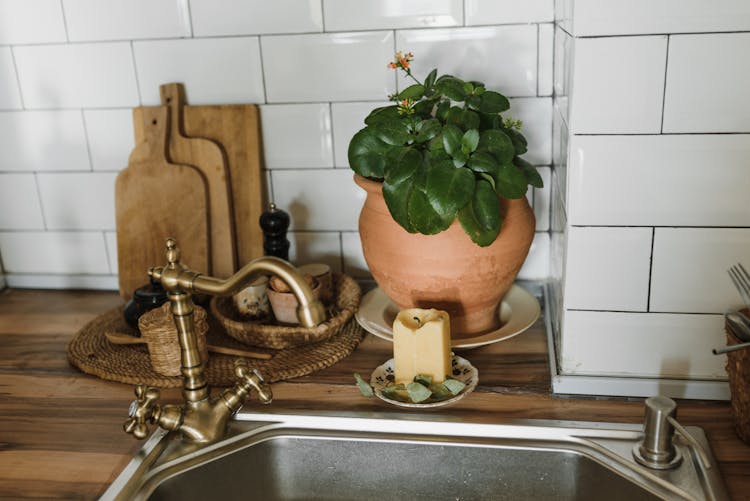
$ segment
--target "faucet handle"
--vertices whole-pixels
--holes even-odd
[[[255,368],[251,369],[244,359],[237,359],[235,362],[235,373],[239,380],[239,384],[246,387],[256,389],[260,401],[265,404],[271,403],[273,396],[270,387],[265,381],[261,373]]]
[[[124,424],[123,428],[126,433],[132,433],[135,438],[142,439],[146,437],[148,433],[148,427],[147,423],[152,423],[156,421],[160,412],[160,406],[156,403],[160,396],[160,391],[156,388],[143,385],[136,385],[135,390],[136,400],[132,401],[129,408],[129,418]]]

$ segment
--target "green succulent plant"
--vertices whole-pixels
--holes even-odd
[[[389,98],[396,104],[374,109],[363,122],[367,125],[353,136],[348,149],[350,167],[361,176],[382,182],[385,201],[394,220],[410,233],[435,234],[447,229],[456,218],[474,243],[480,246],[490,245],[498,236],[502,223],[499,197],[513,199],[524,197],[529,185],[542,188],[543,182],[535,167],[521,157],[527,150],[527,141],[521,133],[521,122],[501,115],[510,109],[508,98],[498,92],[487,89],[481,81],[465,81],[451,75],[438,75],[434,68],[422,83],[411,74],[410,64],[414,55],[399,52],[389,66],[402,71],[416,83]]]

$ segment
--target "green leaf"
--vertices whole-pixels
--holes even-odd
[[[408,215],[409,202],[415,191],[415,181],[418,177],[418,172],[422,163],[422,156],[419,151],[412,148],[405,148],[389,168],[383,184],[383,193],[386,204],[393,219],[407,231],[413,233],[417,230],[411,223]]]
[[[480,123],[479,115],[477,113],[470,110],[465,110],[457,106],[454,106],[448,110],[445,120],[447,123],[459,126],[465,131],[478,128]]]
[[[398,113],[398,105],[392,105],[390,106],[381,107],[373,109],[370,113],[365,119],[364,123],[367,125],[372,125],[382,120],[389,120],[398,119],[401,117]]]
[[[455,168],[449,164],[439,163],[431,166],[427,173],[426,186],[426,193],[431,206],[438,215],[442,221],[442,229],[446,229],[455,220],[458,210],[465,206],[471,199],[475,189],[475,178],[470,170],[463,168]]]
[[[426,375],[421,375],[421,374],[415,376],[414,381],[424,386],[429,387],[432,383],[432,376]]]
[[[443,146],[446,152],[451,155],[456,151],[460,150],[463,133],[459,128],[454,125],[448,124],[442,128]]]
[[[454,167],[461,168],[465,165],[469,158],[469,154],[462,148],[461,149],[454,151],[453,155],[452,155]]]
[[[367,177],[381,179],[383,178],[386,164],[386,158],[392,147],[377,137],[373,130],[369,127],[365,127],[354,135],[349,145],[348,152],[348,157],[351,168],[358,174]]]
[[[423,85],[418,84],[414,84],[401,91],[398,96],[400,100],[409,99],[417,100],[423,97],[425,88]]]
[[[467,386],[459,380],[449,378],[444,381],[443,384],[454,396],[459,394]]]
[[[433,384],[428,387],[432,393],[430,401],[437,402],[445,400],[454,396],[451,392],[442,382],[438,384]]]
[[[410,135],[405,120],[382,120],[371,126],[372,129],[376,136],[382,141],[390,145],[398,146],[402,146],[408,142],[410,138]]]
[[[521,170],[524,175],[526,179],[527,183],[536,188],[543,188],[543,181],[536,168],[530,163],[523,159],[519,157],[514,157],[513,163]]]
[[[510,138],[514,147],[515,155],[521,155],[527,152],[527,141],[525,137],[519,132],[513,129],[504,129],[504,131]]]
[[[431,395],[430,390],[424,386],[416,382],[412,382],[407,385],[407,391],[413,403],[419,403],[424,401],[428,399]]]
[[[479,140],[479,131],[476,129],[470,129],[464,133],[461,141],[463,146],[469,150],[469,152],[474,152],[477,148]]]
[[[500,230],[502,219],[500,212],[500,204],[497,195],[488,181],[484,180],[478,180],[474,194],[471,200],[458,214],[459,221],[464,230],[476,244],[482,247],[490,245],[496,238]]]
[[[500,164],[494,156],[487,152],[479,151],[475,151],[471,156],[468,162],[468,166],[475,172],[485,172],[494,173]]]
[[[437,101],[433,99],[423,99],[416,103],[414,107],[415,114],[425,119],[432,118],[432,112],[435,105]]]
[[[403,402],[411,402],[409,395],[406,391],[406,387],[402,384],[383,387],[381,390],[382,395],[389,399],[398,401]]]
[[[478,110],[484,113],[499,113],[508,110],[510,106],[508,99],[503,95],[493,91],[486,91],[481,94],[481,103]]]
[[[497,114],[491,114],[483,113],[479,112],[480,122],[480,129],[483,130],[492,129],[496,129],[500,128],[501,124],[501,117]]]
[[[425,89],[430,89],[434,84],[436,79],[437,73],[437,68],[434,68],[428,75],[425,79],[424,84]]]
[[[358,373],[354,373],[354,377],[357,385],[359,389],[363,396],[368,397],[372,397],[374,394],[373,390],[369,383],[366,382]]]
[[[514,155],[514,148],[510,138],[501,130],[491,129],[493,130],[486,130],[481,132],[478,147],[491,153],[498,159],[499,163],[503,164],[511,162]]]
[[[464,87],[464,82],[457,78],[450,76],[446,76],[439,78],[436,84],[436,90],[450,99],[459,102],[464,101],[467,95],[467,93]]]
[[[523,172],[512,164],[504,164],[499,167],[493,177],[495,180],[497,193],[504,198],[513,199],[522,198],[526,193],[528,184],[525,176]]]
[[[418,128],[417,134],[414,139],[418,143],[422,143],[430,140],[436,137],[441,131],[441,125],[438,119],[429,119],[423,121]]]
[[[409,221],[418,232],[427,235],[437,234],[446,228],[442,219],[431,204],[424,187],[415,183],[415,188],[408,201],[408,213]]]
[[[443,100],[439,102],[436,110],[435,117],[440,120],[444,122],[446,121],[451,105],[449,100]]]
[[[466,102],[467,105],[469,109],[475,110],[479,110],[480,108],[481,100],[480,96],[474,95],[467,97]]]

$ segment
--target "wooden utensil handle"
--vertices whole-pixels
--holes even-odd
[[[126,345],[141,344],[145,344],[146,342],[144,339],[135,337],[124,333],[116,332],[105,332],[105,336],[108,340],[110,342],[114,344]]]
[[[272,354],[255,352],[246,350],[225,347],[208,344],[208,350],[212,352],[221,354],[237,356],[265,360],[270,360],[273,356]]]

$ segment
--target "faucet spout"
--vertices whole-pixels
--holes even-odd
[[[177,329],[181,355],[181,372],[183,376],[183,392],[184,403],[180,406],[158,406],[159,393],[154,389],[140,387],[136,389],[137,400],[131,405],[130,418],[125,424],[125,431],[139,438],[145,438],[147,430],[146,423],[156,423],[164,429],[179,431],[185,440],[200,443],[206,443],[218,440],[224,435],[228,421],[242,406],[252,390],[256,391],[262,403],[270,403],[272,396],[270,388],[257,371],[250,369],[242,360],[235,364],[236,385],[211,399],[203,364],[200,357],[193,319],[194,306],[191,293],[225,296],[238,292],[261,274],[276,274],[287,284],[298,300],[297,316],[303,326],[312,327],[325,321],[325,310],[296,268],[286,261],[273,257],[264,257],[253,260],[227,279],[211,277],[192,271],[180,262],[180,252],[175,240],[170,238],[166,244],[167,266],[149,269],[149,275],[162,284],[170,301],[172,315]]]

